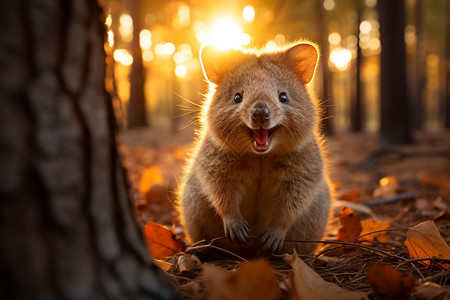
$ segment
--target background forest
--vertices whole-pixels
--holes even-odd
[[[0,208],[0,299],[248,299],[250,295],[257,299],[338,299],[336,290],[360,299],[447,299],[450,294],[450,92],[450,0],[215,0],[156,1],[134,0],[3,0],[0,12]],[[325,135],[330,180],[335,191],[336,208],[318,253],[299,258],[272,256],[270,261],[243,263],[243,259],[210,244],[189,245],[184,239],[184,229],[178,218],[176,194],[186,157],[192,149],[196,118],[206,88],[197,53],[203,43],[210,42],[219,47],[272,47],[301,38],[316,42],[321,50],[321,60],[312,87],[324,110],[322,130]],[[198,250],[228,255],[226,260],[206,262]],[[326,291],[331,284],[334,290],[321,296],[301,293]],[[305,278],[314,278],[306,285]]]
[[[108,41],[114,56],[117,94],[128,114],[127,127],[146,126],[171,126],[174,131],[184,128],[191,118],[182,108],[201,101],[205,86],[198,58],[198,52],[202,43],[208,42],[217,44],[222,47],[271,47],[299,39],[306,39],[318,43],[322,51],[321,65],[313,85],[326,110],[325,129],[326,133],[349,131],[376,131],[380,128],[381,112],[381,95],[380,68],[382,45],[380,41],[380,21],[386,20],[386,42],[394,40],[405,49],[398,59],[386,64],[387,74],[393,72],[404,79],[405,84],[396,85],[402,92],[401,99],[386,99],[386,105],[401,103],[406,113],[401,116],[392,114],[386,118],[402,118],[401,122],[410,124],[410,131],[417,129],[434,131],[449,128],[449,72],[448,68],[450,27],[448,18],[450,4],[446,0],[435,1],[417,0],[395,1],[377,9],[377,0],[346,1],[316,0],[293,1],[288,0],[258,1],[173,1],[155,2],[129,0],[125,1],[107,1]],[[405,72],[398,74],[398,64],[405,60]]]

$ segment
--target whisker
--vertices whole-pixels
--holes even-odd
[[[192,125],[198,122],[200,118],[197,116],[195,116],[189,120],[186,124],[187,125],[185,125],[181,128],[178,130],[183,130]]]
[[[181,110],[187,110],[200,112],[202,110],[200,109],[195,107],[191,107],[182,105],[175,105]]]
[[[197,112],[193,111],[189,111],[191,112],[187,112],[185,113],[180,115],[174,116],[174,118],[178,118],[183,117],[187,115],[189,115]]]
[[[196,103],[179,94],[175,92],[173,92],[175,95],[189,103],[195,106],[200,107],[201,107],[201,104]]]

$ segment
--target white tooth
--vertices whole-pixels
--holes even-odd
[[[254,145],[255,147],[259,147],[260,145],[255,141],[254,140]],[[266,141],[264,147],[268,147],[268,141]]]

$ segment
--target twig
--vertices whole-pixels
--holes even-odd
[[[247,262],[249,261],[236,254],[232,252],[214,245],[213,244],[214,242],[218,240],[227,239],[226,237],[219,237],[211,240],[209,244],[205,245],[196,245],[200,243],[200,242],[204,242],[204,240],[198,242],[192,246],[186,249],[186,252],[190,251],[195,250],[206,248],[210,248],[218,250],[233,256],[245,262]]]
[[[399,266],[407,263],[414,262],[428,261],[432,262],[436,261],[444,263],[450,264],[450,259],[444,259],[436,257],[428,257],[426,258],[421,258],[407,259],[402,263]]]
[[[426,282],[436,279],[434,278],[439,278],[446,275],[446,273],[449,273],[450,275],[450,270],[445,270],[441,272],[425,278],[420,279],[419,282],[421,284],[425,282]]]
[[[361,235],[357,237],[356,237],[349,241],[350,242],[356,241],[362,238],[363,237],[374,234],[384,232],[401,231],[408,231],[408,229],[406,228],[389,228],[387,229],[379,230],[367,233],[368,234]]]
[[[393,203],[399,201],[411,199],[414,199],[415,197],[414,193],[412,192],[407,192],[405,193],[399,194],[395,196],[388,198],[380,199],[371,201],[364,203],[363,204],[369,207],[380,205]]]
[[[380,249],[375,248],[368,246],[365,245],[348,242],[336,241],[317,241],[291,240],[285,239],[285,242],[304,242],[317,243],[330,244],[334,244],[346,246],[353,246],[380,253],[386,256],[392,257],[403,261],[406,259],[405,258],[389,253]],[[332,249],[328,249],[328,251],[330,250]]]
[[[334,241],[337,243],[332,243],[335,244],[339,244],[339,246],[332,248],[322,250],[322,251],[315,255],[316,258],[327,252],[340,248],[347,245],[338,241]],[[347,242],[348,243],[350,243],[356,241],[361,238],[371,234],[383,232],[388,231],[393,231],[398,229],[384,229],[386,230],[381,230],[368,233],[357,237]],[[328,244],[332,244],[331,242],[332,241],[327,241],[331,243]],[[403,229],[399,229],[397,230],[401,230]],[[355,245],[357,245],[356,243]]]

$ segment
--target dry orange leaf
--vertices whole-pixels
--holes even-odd
[[[185,159],[185,158],[187,154],[186,150],[182,148],[181,148],[174,150],[174,157],[178,160],[180,160]]]
[[[386,198],[391,197],[396,195],[396,192],[399,186],[398,180],[395,177],[391,176],[387,176],[382,178],[379,182],[379,186],[374,192],[374,197],[377,198]]]
[[[405,276],[400,271],[389,265],[384,264],[372,265],[374,266],[369,267],[367,277],[369,283],[373,286],[374,290],[378,296],[382,299],[389,300],[409,300],[415,286],[415,279],[411,275]]]
[[[343,193],[339,196],[339,199],[342,200],[354,202],[358,202],[360,195],[360,190],[358,189],[352,189],[354,190],[347,191]]]
[[[165,181],[164,180],[158,167],[151,167],[144,171],[144,172],[141,177],[139,184],[139,190],[144,194],[148,192],[152,187],[153,185],[157,184],[161,184]]]
[[[446,190],[450,189],[449,183],[449,179],[447,174],[441,172],[427,171],[421,171],[418,175],[419,180],[422,185],[426,187],[437,188],[441,189]]]
[[[408,229],[407,238],[405,244],[408,249],[411,258],[431,258],[433,257],[445,259],[450,259],[450,248],[442,237],[433,221],[426,221]],[[443,268],[449,269],[450,265],[448,264],[443,264]],[[420,263],[429,265],[431,261],[424,261]]]
[[[173,264],[157,259],[155,259],[153,260],[158,267],[162,269],[162,270],[167,272]]]
[[[269,263],[263,259],[259,259],[251,262],[245,262],[240,265],[239,269],[234,272],[230,272],[211,264],[205,264],[203,268],[205,280],[205,287],[208,295],[207,300],[214,300],[228,299],[239,300],[274,300],[278,299],[279,287],[276,274],[272,269]]]
[[[171,256],[177,253],[185,251],[185,245],[183,241],[179,239],[177,239],[174,233],[162,226],[153,222],[148,222],[144,228],[144,235],[147,246],[151,254],[154,259],[161,259],[168,256]]]
[[[356,291],[352,291],[346,290],[338,286],[334,283],[325,281],[324,279],[313,270],[296,255],[286,255],[285,258],[288,263],[292,266],[293,272],[289,278],[289,285],[292,293],[290,299],[293,300],[307,299],[322,300],[354,300],[367,299],[367,293]]]
[[[360,234],[360,235],[364,235],[375,231],[384,230],[388,228],[389,224],[385,222],[371,219],[368,219],[361,222],[362,230]],[[372,240],[376,239],[380,242],[386,242],[390,240],[390,239],[389,235],[385,232],[379,232],[381,233],[377,233],[366,236],[361,239],[368,240]]]
[[[340,224],[339,231],[337,234],[337,238],[342,241],[349,241],[359,236],[361,232],[362,228],[361,223],[359,218],[355,212],[349,208],[343,207],[340,212],[339,216]]]

